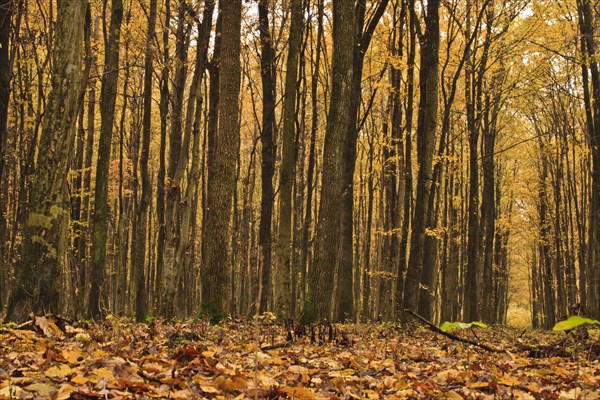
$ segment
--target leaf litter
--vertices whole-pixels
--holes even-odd
[[[551,332],[519,331],[499,326],[478,331],[476,339],[508,350],[503,353],[492,353],[471,345],[458,342],[414,324],[359,324],[301,326],[294,324],[279,325],[271,321],[252,322],[232,321],[214,326],[202,321],[167,323],[157,321],[147,324],[136,324],[126,319],[110,316],[101,323],[77,325],[50,315],[35,318],[22,326],[0,326],[0,399],[186,399],[203,398],[226,399],[260,398],[319,399],[413,399],[431,398],[452,399],[600,399],[600,371],[598,358],[593,353],[599,340],[588,334],[587,339]]]

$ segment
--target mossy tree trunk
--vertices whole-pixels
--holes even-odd
[[[59,0],[57,6],[57,18],[55,26],[51,87],[45,111],[43,128],[39,146],[37,167],[32,177],[29,202],[26,211],[20,262],[17,266],[17,280],[8,302],[7,320],[20,322],[25,320],[30,313],[59,312],[59,281],[64,255],[59,253],[59,245],[66,235],[66,225],[62,223],[69,210],[69,197],[66,190],[69,161],[73,144],[74,124],[77,116],[80,79],[86,0]]]

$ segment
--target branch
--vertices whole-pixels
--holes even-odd
[[[497,349],[481,343],[471,340],[457,336],[448,332],[444,332],[438,327],[426,319],[415,312],[409,309],[403,310],[417,319],[423,323],[428,326],[431,331],[441,334],[455,341],[473,345],[481,348],[490,352],[501,353],[506,353],[507,351],[503,349]]]

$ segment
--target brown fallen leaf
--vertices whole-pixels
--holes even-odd
[[[281,390],[284,394],[285,393],[293,399],[304,400],[316,400],[315,393],[309,388],[300,387],[294,388],[290,387],[286,387]]]
[[[51,367],[45,371],[45,375],[50,378],[57,379],[64,379],[73,374],[75,374],[75,371],[67,365],[63,364],[57,366]]]
[[[35,383],[25,387],[24,389],[30,392],[35,392],[44,398],[53,398],[58,391],[56,386],[44,383]]]

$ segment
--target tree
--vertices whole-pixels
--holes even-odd
[[[340,213],[339,200],[343,193],[344,150],[347,145],[347,136],[350,113],[350,102],[353,72],[354,26],[354,12],[352,3],[344,0],[333,0],[333,37],[332,80],[331,99],[328,117],[323,154],[323,182],[316,234],[313,265],[309,272],[309,284],[302,319],[306,321],[313,321],[331,318],[332,294],[334,286],[335,271],[338,261],[338,249],[340,237]]]
[[[359,108],[362,97],[362,80],[364,60],[376,27],[387,6],[389,0],[381,0],[370,19],[365,23],[365,17],[367,5],[365,0],[359,0],[355,7],[355,21],[352,81],[347,139],[343,155],[344,163],[344,185],[342,193],[343,198],[340,225],[341,223],[340,255],[338,273],[338,305],[336,319],[342,321],[347,317],[353,319],[355,310],[352,287],[353,265],[353,240],[354,178],[356,155],[356,149],[359,130]]]
[[[279,216],[279,234],[277,248],[277,268],[275,286],[275,308],[278,315],[284,318],[288,318],[292,315],[291,304],[291,280],[290,276],[292,219],[292,192],[295,170],[295,131],[297,92],[298,62],[302,36],[302,0],[291,0],[291,15],[290,38],[288,45],[288,56],[286,66],[286,74],[283,110],[282,157],[279,184],[280,199]]]
[[[96,188],[94,202],[94,212],[92,218],[92,244],[91,287],[89,296],[88,315],[95,318],[99,317],[101,312],[100,301],[101,288],[104,281],[106,262],[106,248],[109,218],[108,191],[109,169],[114,119],[114,115],[119,69],[119,50],[121,26],[123,15],[123,0],[113,0],[111,4],[111,15],[110,28],[105,59],[105,69],[103,73],[100,100],[101,122],[96,175]]]
[[[64,264],[66,233],[65,219],[68,215],[69,200],[66,190],[67,174],[74,137],[73,133],[78,107],[79,90],[72,90],[79,86],[86,3],[84,0],[63,0],[58,2],[54,41],[54,53],[52,70],[51,89],[47,103],[39,146],[37,166],[33,174],[29,201],[26,212],[20,263],[17,267],[17,279],[14,290],[10,295],[7,311],[7,320],[21,322],[26,319],[29,313],[59,312],[59,277]]]
[[[600,191],[600,69],[596,60],[596,44],[594,38],[594,23],[592,9],[590,0],[577,0],[579,19],[579,26],[582,36],[582,44],[585,51],[584,57],[587,61],[585,69],[589,68],[591,77],[591,96],[592,102],[586,101],[589,139],[592,157],[592,184],[590,201],[591,207],[590,213],[587,269],[588,284],[586,301],[589,313],[596,318],[600,313]],[[587,78],[587,71],[583,70],[583,76]],[[584,79],[584,83],[589,79]]]
[[[152,90],[152,78],[154,70],[153,57],[154,59],[153,43],[155,35],[157,12],[157,0],[151,0],[148,21],[148,28],[146,41],[144,71],[144,95],[142,130],[142,141],[140,157],[142,189],[141,198],[136,221],[138,228],[134,244],[133,273],[136,290],[135,295],[135,310],[136,320],[140,322],[145,319],[147,312],[146,276],[145,272],[146,258],[146,229],[148,217],[148,210],[151,200],[151,185],[148,167],[149,152],[151,136]]]
[[[7,128],[10,96],[10,82],[11,78],[9,46],[13,5],[12,0],[2,0],[0,3],[0,180],[4,179],[4,167],[6,163],[6,149],[8,134]],[[0,292],[7,293],[5,256],[6,248],[5,242],[6,238],[5,234],[7,227],[5,214],[7,211],[5,206],[0,206]],[[0,311],[3,307],[4,296],[0,295]],[[2,199],[2,194],[0,191],[0,204],[6,204],[6,199]]]
[[[203,230],[202,251],[203,262],[202,269],[202,312],[213,322],[217,322],[224,318],[228,308],[228,288],[231,273],[228,254],[230,235],[230,226],[232,199],[235,188],[236,168],[240,129],[239,122],[240,65],[241,23],[241,0],[229,0],[221,2],[222,11],[222,46],[220,60],[218,132],[215,141],[213,158],[209,157],[207,166],[208,182],[205,223]]]
[[[427,2],[427,13],[425,17],[426,30],[420,39],[421,50],[420,69],[420,97],[417,128],[417,158],[419,166],[417,181],[415,206],[411,237],[410,253],[403,299],[404,308],[413,310],[417,308],[418,304],[422,273],[424,268],[434,268],[432,265],[423,266],[424,247],[427,210],[431,187],[433,155],[437,129],[438,99],[439,33],[439,0]],[[410,12],[415,13],[414,9]]]
[[[261,313],[267,311],[268,300],[272,298],[272,236],[271,229],[274,198],[273,179],[275,167],[276,149],[274,140],[276,127],[275,114],[276,76],[273,45],[270,31],[269,16],[269,0],[260,0],[258,4],[259,18],[259,29],[261,48],[261,63],[262,95],[262,120],[261,143],[262,147],[261,182],[261,207],[260,216],[259,239],[261,250],[260,277],[260,290],[259,307]]]

